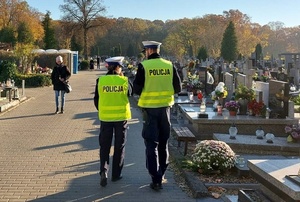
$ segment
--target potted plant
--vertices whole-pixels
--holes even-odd
[[[289,99],[294,102],[294,111],[295,113],[299,113],[300,111],[300,95],[292,97]]]
[[[240,84],[239,84],[237,88],[235,90],[235,100],[237,100],[238,101],[240,106],[239,113],[241,115],[246,115],[248,110],[247,108],[248,102],[254,99],[255,99],[255,91],[252,89],[247,87],[247,86]]]
[[[265,103],[264,105],[263,101],[257,102],[256,99],[254,99],[248,103],[248,107],[249,113],[250,115],[259,116],[265,116],[266,110],[267,109]]]
[[[200,90],[202,90],[204,87],[203,83],[199,80],[199,76],[195,74],[193,75],[192,76],[189,72],[188,77],[188,79],[186,83],[186,88],[188,92],[193,92],[194,95],[197,95],[197,91]]]
[[[229,100],[231,101],[225,103],[224,107],[228,110],[231,116],[235,116],[240,107],[239,103],[233,100]]]
[[[217,100],[221,98],[226,98],[228,94],[227,89],[224,82],[219,82],[215,89],[211,94],[211,99],[213,100]]]
[[[224,82],[219,82],[215,89],[211,94],[211,99],[215,101],[215,104],[214,102],[213,106],[216,112],[216,110],[218,105],[219,105],[223,106],[223,102],[224,98],[226,98],[228,94],[227,89]]]
[[[298,125],[289,125],[285,126],[285,132],[287,135],[287,142],[298,142],[296,141],[300,140],[300,126]]]
[[[247,87],[247,86],[240,84],[239,84],[237,88],[235,90],[235,100],[244,99],[250,101],[254,99],[255,99],[255,91],[252,89]]]

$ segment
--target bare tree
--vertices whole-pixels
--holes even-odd
[[[61,11],[64,13],[63,20],[77,22],[80,26],[83,32],[83,37],[84,43],[83,41],[84,56],[86,60],[88,57],[88,33],[90,29],[96,27],[103,26],[104,23],[101,19],[102,15],[100,14],[105,13],[106,9],[102,4],[102,0],[64,0],[64,4],[60,6]]]

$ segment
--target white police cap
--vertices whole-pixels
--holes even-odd
[[[108,65],[110,66],[113,65],[111,66],[116,66],[118,65],[123,66],[123,62],[124,58],[123,56],[115,56],[117,57],[112,57],[105,60]]]
[[[144,41],[142,42],[144,47],[147,48],[160,48],[160,46],[162,43],[155,41]]]

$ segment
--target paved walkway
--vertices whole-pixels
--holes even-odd
[[[108,185],[104,188],[99,186],[99,148],[98,144],[99,124],[96,111],[93,104],[93,95],[96,78],[105,71],[94,70],[96,71],[80,71],[70,79],[73,89],[66,99],[65,113],[54,115],[55,108],[54,93],[51,87],[26,89],[26,96],[32,98],[16,108],[0,114],[0,202],[41,201],[49,202],[74,201],[121,201],[130,202],[139,201],[179,202],[198,201],[191,198],[176,184],[172,171],[168,170],[166,174],[168,181],[159,193],[149,189],[150,177],[145,167],[144,145],[141,135],[142,126],[140,113],[137,107],[132,104],[132,119],[129,123],[130,128],[126,148],[125,165],[123,171],[123,179],[117,182],[108,181]]]

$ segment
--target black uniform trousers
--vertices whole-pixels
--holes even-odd
[[[100,133],[99,137],[100,153],[100,174],[103,172],[107,173],[109,169],[109,156],[113,138],[114,136],[114,151],[112,165],[112,177],[115,178],[119,177],[121,173],[124,164],[125,148],[127,132],[127,120],[123,121],[113,122],[107,122],[101,121]]]
[[[171,125],[170,118],[170,107],[164,107],[160,108],[143,108],[143,129],[142,134],[146,148],[146,166],[150,175],[151,175],[153,183],[161,183],[166,170],[169,163],[168,140],[170,136],[170,129]]]

